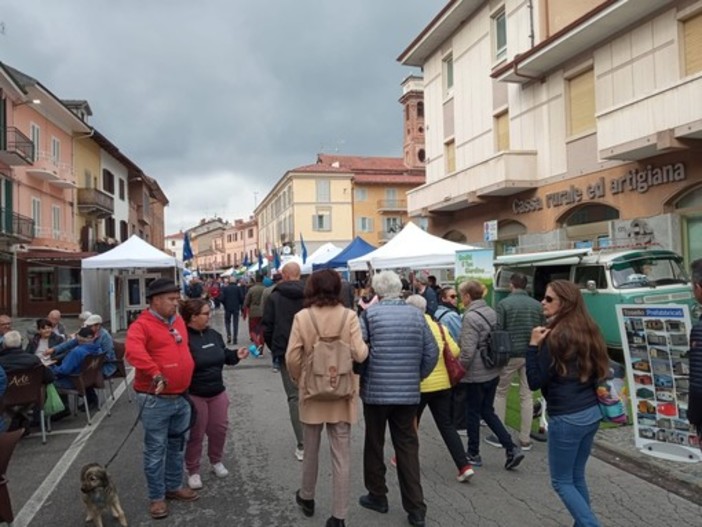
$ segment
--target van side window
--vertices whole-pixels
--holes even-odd
[[[575,272],[574,281],[579,288],[583,289],[587,287],[587,282],[591,280],[595,282],[597,289],[606,289],[607,287],[605,271],[603,266],[584,266],[582,267],[576,267]]]

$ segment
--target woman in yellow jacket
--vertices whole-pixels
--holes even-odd
[[[447,330],[443,330],[443,337],[438,323],[425,313],[425,317],[440,350],[438,361],[432,373],[420,383],[421,398],[417,414],[417,423],[425,407],[428,406],[444,442],[458,470],[457,481],[466,482],[473,476],[474,471],[467,457],[463,444],[451,419],[451,387],[443,355],[444,337],[453,356],[458,357],[460,349]],[[405,299],[407,303],[425,312],[426,308],[426,300],[420,295],[413,295]]]

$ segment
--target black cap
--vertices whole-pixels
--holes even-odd
[[[77,335],[82,338],[88,338],[86,339],[92,338],[95,336],[93,330],[89,327],[83,327],[78,331]]]
[[[168,279],[164,278],[160,278],[155,280],[149,284],[146,290],[146,299],[149,299],[157,295],[169,293],[180,292],[180,288],[172,281]]]

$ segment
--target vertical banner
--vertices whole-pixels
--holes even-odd
[[[494,261],[494,250],[490,249],[475,249],[473,250],[464,250],[456,252],[455,263],[455,270],[456,284],[469,280],[476,280],[482,283],[486,287],[487,291],[485,299],[490,306],[492,302],[493,279],[494,273],[493,263]]]
[[[618,322],[624,349],[634,425],[636,447],[646,454],[665,459],[683,462],[698,462],[702,460],[702,455],[697,443],[697,438],[687,418],[689,394],[689,335],[691,324],[688,305],[671,304],[665,305],[617,305]]]

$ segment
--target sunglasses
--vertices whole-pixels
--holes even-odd
[[[169,333],[174,337],[176,344],[180,344],[183,340],[181,335],[180,334],[175,328],[171,327],[170,329],[169,327]]]
[[[452,295],[448,295],[448,298],[452,299],[456,299],[457,297],[457,295],[455,294],[450,294]]]
[[[547,295],[544,298],[544,299],[546,303],[550,303],[555,302],[553,301],[557,299],[551,296]]]

